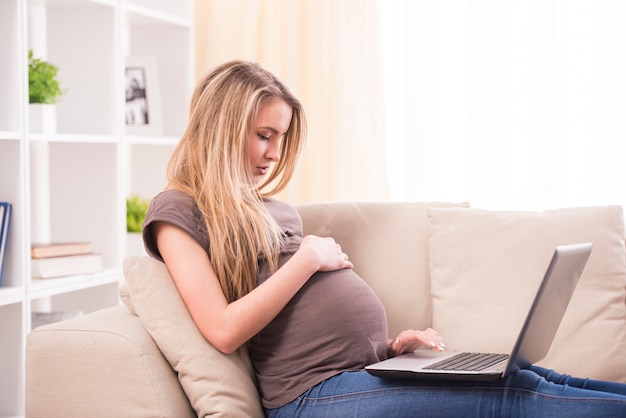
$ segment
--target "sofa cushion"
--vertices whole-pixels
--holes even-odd
[[[430,258],[433,301],[433,327],[439,331],[450,349],[510,352],[556,245],[584,242],[593,242],[593,250],[547,357],[537,364],[568,374],[607,380],[626,381],[626,362],[612,362],[626,353],[626,289],[626,277],[623,212],[620,206],[607,206],[551,210],[542,212],[494,211],[475,209],[435,209],[430,211],[431,232],[430,243]]]
[[[180,383],[198,417],[213,416],[229,416],[262,417],[263,415],[250,361],[245,346],[230,355],[224,354],[212,347],[200,333],[187,310],[164,263],[147,256],[127,257],[124,263],[125,282],[120,292],[120,296],[129,309],[138,316],[172,367],[177,372]]]
[[[297,206],[303,220],[304,234],[333,237],[349,256],[354,265],[354,271],[363,278],[377,294],[386,308],[390,336],[394,336],[404,329],[415,328],[419,329],[431,326],[432,311],[428,262],[428,248],[429,226],[427,212],[428,207],[467,207],[467,203],[423,202],[402,202],[390,203],[361,202],[357,203],[341,203],[305,204]]]

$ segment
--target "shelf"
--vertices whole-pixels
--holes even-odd
[[[185,128],[194,81],[193,60],[193,0],[0,0],[0,102],[0,200],[13,204],[12,220],[0,294],[0,416],[23,416],[25,412],[25,343],[32,328],[31,313],[35,311],[66,311],[87,313],[119,304],[119,285],[123,278],[123,259],[127,253],[126,220],[126,198],[130,192],[149,198],[164,188],[167,161]],[[154,62],[157,77],[153,91],[160,93],[162,129],[153,131],[163,135],[147,136],[138,130],[126,129],[125,64],[129,57],[147,58]],[[32,242],[68,242],[91,241],[93,253],[102,254],[105,270],[95,274],[48,279],[30,279],[30,248]],[[28,51],[56,66],[61,87],[66,91],[54,108],[30,105],[28,101]]]
[[[166,13],[161,12],[148,7],[129,4],[125,8],[129,15],[131,24],[138,25],[161,25],[164,23],[175,25],[188,28],[192,25],[191,19],[180,17],[172,16]]]
[[[142,15],[151,16],[156,19],[166,22],[172,22],[191,26],[193,18],[193,2],[187,1],[157,0],[128,0],[125,2],[126,10]]]
[[[162,136],[179,137],[183,134],[188,118],[190,93],[193,88],[193,73],[191,69],[191,59],[192,55],[191,44],[192,40],[189,28],[183,26],[159,23],[159,25],[135,24],[131,18],[129,29],[131,41],[127,45],[126,57],[130,59],[144,59],[154,63],[155,72],[153,78],[153,86],[156,90],[156,96],[161,98],[150,104],[154,111],[161,116]],[[125,133],[132,136],[132,132]],[[170,81],[175,79],[175,83]]]
[[[32,142],[46,142],[77,143],[86,143],[99,144],[114,143],[118,142],[118,137],[114,135],[83,134],[51,134],[33,133],[29,135],[29,140]]]
[[[115,0],[45,0],[46,7],[62,7],[69,8],[84,7],[92,5],[102,5],[111,7],[115,7]]]
[[[20,71],[26,60],[21,54],[21,44],[17,42],[9,42],[9,40],[20,39],[20,6],[18,0],[1,0],[0,5],[0,40],[0,63],[0,89],[1,93],[0,98],[0,131],[20,131],[21,109],[23,101],[21,93],[22,86],[26,86],[26,81]]]
[[[0,286],[0,306],[4,306],[8,305],[22,302],[24,297],[24,288],[20,286]]]
[[[9,140],[11,141],[16,140],[20,140],[21,138],[21,134],[20,132],[10,131],[0,131],[0,140]]]
[[[172,136],[144,136],[128,135],[125,137],[127,145],[128,144],[157,145],[167,145],[174,146],[178,144],[180,137]]]
[[[113,269],[107,269],[103,272],[90,275],[79,275],[62,278],[44,279],[32,279],[30,284],[29,295],[30,299],[37,299],[85,289],[89,289],[95,287],[109,284],[118,283],[122,280],[123,275],[120,269],[111,268]]]
[[[116,111],[116,103],[122,94],[117,92],[116,49],[116,9],[107,4],[85,0],[68,3],[64,1],[48,1],[45,16],[47,60],[58,67],[58,78],[62,87],[66,91],[57,104],[57,133],[82,134],[87,132],[95,134],[116,134],[118,118]]]

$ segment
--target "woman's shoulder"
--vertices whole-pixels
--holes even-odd
[[[176,226],[184,230],[201,244],[204,248],[208,248],[208,235],[200,212],[193,198],[188,194],[176,189],[168,189],[161,192],[154,197],[151,202],[143,224],[143,234],[145,246],[148,252],[160,259],[160,255],[156,243],[156,239],[152,225],[156,222],[165,222]]]
[[[271,216],[272,216],[283,231],[288,232],[294,235],[302,236],[302,223],[300,215],[294,206],[278,200],[274,198],[265,198],[264,201],[266,207]]]
[[[176,189],[167,189],[157,194],[153,199],[153,203],[160,206],[163,205],[195,205],[193,198],[188,194],[180,190]]]
[[[275,217],[299,217],[299,212],[295,208],[295,207],[287,203],[281,201],[274,198],[269,197],[264,199],[264,203],[268,211]]]
[[[175,189],[168,189],[161,192],[154,197],[151,202],[146,217],[146,222],[159,221],[166,221],[178,224],[182,221],[186,223],[201,218],[199,210],[193,198],[188,194],[182,191]],[[173,221],[178,220],[178,222]]]

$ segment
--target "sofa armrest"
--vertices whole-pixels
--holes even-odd
[[[124,306],[115,306],[85,315],[81,317],[36,328],[28,335],[26,345],[26,373],[25,378],[26,416],[105,417],[196,417],[178,381],[176,374],[165,359],[139,320]]]

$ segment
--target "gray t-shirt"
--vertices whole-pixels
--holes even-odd
[[[248,349],[255,371],[263,406],[267,408],[277,408],[291,401],[311,387],[330,377],[347,370],[360,370],[367,365],[387,358],[387,322],[384,307],[370,287],[351,268],[329,272],[318,272],[312,276],[271,323],[249,341]],[[178,226],[190,234],[208,252],[209,244],[208,235],[203,223],[200,212],[191,197],[180,191],[170,190],[161,193],[154,198],[144,222],[143,236],[147,251],[157,259],[161,259],[150,226],[154,221],[164,221]],[[302,223],[298,212],[291,206],[273,199],[268,199],[265,206],[287,236],[287,241],[281,253],[279,266],[283,264],[297,251],[302,240]],[[257,285],[271,276],[267,263],[261,263]]]

